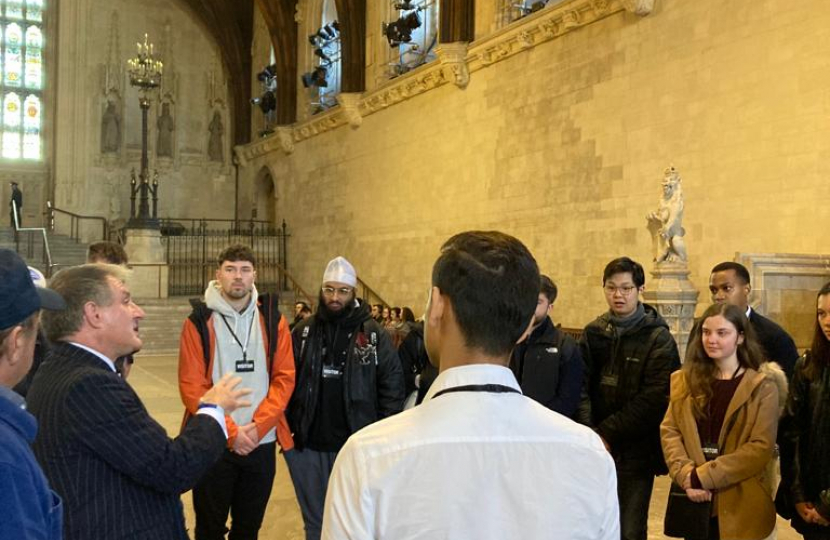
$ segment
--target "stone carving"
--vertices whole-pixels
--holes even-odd
[[[682,191],[681,178],[677,170],[673,166],[665,169],[662,183],[663,195],[656,210],[647,215],[648,226],[653,236],[655,248],[655,256],[654,261],[659,265],[663,263],[687,263],[687,254],[684,239],[685,231],[682,226],[682,222],[684,210],[684,199]]]
[[[622,3],[625,9],[630,12],[640,16],[645,16],[650,14],[653,9],[655,0],[622,0]]]
[[[294,149],[294,145],[293,130],[289,127],[281,126],[276,128],[276,133],[279,140],[280,146],[285,154],[289,154],[293,153]]]
[[[576,10],[572,10],[564,13],[563,17],[562,22],[564,29],[569,30],[580,26],[581,20],[580,13]]]
[[[223,162],[223,135],[224,129],[220,113],[219,111],[214,111],[214,114],[208,128],[210,135],[208,145],[208,156],[211,161]]]
[[[298,0],[295,7],[294,21],[299,24],[303,22],[304,18],[304,14],[308,8],[307,5],[309,0]]]
[[[363,118],[359,108],[360,102],[362,97],[360,93],[351,93],[343,92],[335,96],[349,124],[354,128],[359,127],[362,123]]]
[[[467,42],[444,43],[435,48],[442,67],[442,75],[447,82],[452,82],[460,88],[465,88],[469,82],[470,76],[469,69],[467,63]]]
[[[156,148],[157,156],[173,158],[173,134],[175,127],[173,119],[170,113],[170,103],[162,103],[162,113],[157,120],[157,127],[158,131]]]
[[[121,145],[121,118],[116,108],[116,104],[113,100],[108,100],[107,105],[102,117],[101,132],[101,153],[117,153]]]
[[[604,14],[608,10],[609,6],[609,0],[591,0],[591,6],[594,11],[599,15]]]

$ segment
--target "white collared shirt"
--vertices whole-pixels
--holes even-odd
[[[446,370],[437,377],[422,405],[366,427],[353,435],[339,453],[329,482],[324,517],[322,540],[403,540],[439,538],[489,540],[522,539],[619,540],[619,514],[614,463],[597,434],[517,393],[453,392],[434,397],[439,391],[459,386],[494,384],[520,389],[510,369],[493,365],[470,365]]]
[[[226,426],[224,408],[217,406],[215,407],[210,407],[202,408],[197,411],[197,414],[206,414],[213,418],[218,422],[224,433],[226,438],[228,435]],[[79,343],[69,341],[70,344],[86,351],[94,355],[100,359],[115,373],[117,373],[114,362],[101,352]]]

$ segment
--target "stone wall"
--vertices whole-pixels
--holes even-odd
[[[165,70],[163,85],[154,95],[148,121],[150,168],[159,172],[159,216],[233,218],[234,170],[231,164],[232,126],[229,115],[226,78],[217,46],[184,3],[153,0],[138,3],[125,0],[66,0],[57,4],[59,32],[56,63],[60,88],[55,104],[54,199],[58,207],[82,214],[103,216],[116,222],[130,218],[130,170],[140,171],[141,141],[141,117],[137,90],[130,86],[125,62],[136,54],[136,44],[146,32],[163,58]],[[208,146],[210,124],[216,112],[223,126],[221,159],[211,159]],[[164,144],[159,138],[160,101],[167,103],[173,128],[168,152],[159,151]],[[110,102],[118,119],[119,140],[107,148],[105,130],[101,125]],[[91,239],[101,228],[90,225],[83,233]]]
[[[343,125],[309,138],[295,137],[286,154],[277,147],[249,161],[241,174],[246,186],[266,167],[274,178],[276,215],[286,220],[291,231],[289,270],[309,289],[317,287],[326,261],[339,254],[352,260],[360,276],[390,302],[423,310],[430,270],[442,241],[465,229],[499,229],[518,236],[532,249],[541,266],[561,287],[553,318],[567,326],[582,326],[605,307],[600,285],[602,268],[609,259],[627,254],[651,269],[652,248],[644,216],[657,205],[663,168],[673,163],[681,172],[686,199],[685,229],[693,280],[706,304],[708,269],[738,252],[824,253],[828,250],[820,225],[830,219],[830,188],[823,166],[830,147],[830,13],[822,0],[786,3],[781,0],[657,0],[653,13],[641,18],[624,10],[473,72],[465,90],[448,83],[364,117],[359,129]]]

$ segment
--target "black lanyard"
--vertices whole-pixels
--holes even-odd
[[[457,392],[477,392],[500,393],[511,393],[522,394],[519,390],[511,387],[499,384],[483,384],[481,385],[467,385],[448,388],[438,392],[432,396],[433,399],[445,394]]]
[[[225,315],[220,313],[221,316],[228,330],[231,334],[234,339],[241,348],[243,357],[243,361],[247,361],[247,350],[250,339],[251,330],[252,330],[255,318],[256,316],[252,317],[251,324],[249,328],[246,343],[243,347],[241,342],[229,324]]]

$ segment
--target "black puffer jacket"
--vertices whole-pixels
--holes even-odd
[[[343,391],[345,412],[351,434],[371,423],[401,411],[404,400],[404,382],[400,361],[388,335],[371,317],[368,306],[362,303],[355,307],[350,307],[344,317],[330,321],[324,320],[320,312],[299,323],[292,332],[296,373],[296,385],[286,413],[296,447],[303,448],[316,412],[321,387],[323,362],[322,349],[326,325],[339,325],[343,331],[351,332],[343,377]]]
[[[665,474],[666,470],[660,443],[660,425],[668,405],[671,373],[681,366],[676,343],[666,323],[653,307],[644,303],[645,317],[632,327],[621,331],[613,324],[608,312],[586,326],[580,345],[587,371],[586,389],[578,414],[578,421],[594,428],[610,446],[619,470]]]
[[[552,410],[569,417],[573,417],[579,404],[584,377],[584,367],[579,348],[575,340],[554,326],[550,319],[546,318],[544,322],[536,328],[526,340],[515,347],[510,362],[510,367],[517,379],[524,394]]]
[[[809,352],[796,363],[785,410],[780,423],[778,440],[780,449],[782,481],[776,496],[776,508],[783,517],[791,519],[793,527],[801,533],[823,531],[828,529],[815,525],[810,525],[801,520],[795,509],[795,504],[801,502],[817,503],[819,493],[830,487],[830,368],[824,367],[814,381],[807,378],[804,372],[805,365],[809,360]]]

